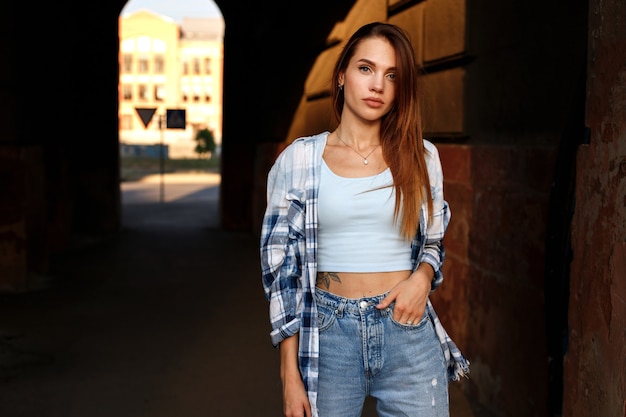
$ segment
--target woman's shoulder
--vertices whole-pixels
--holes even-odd
[[[433,154],[437,154],[438,152],[438,150],[435,144],[427,139],[423,139],[424,146],[428,153]]]
[[[424,147],[426,151],[425,154],[428,170],[431,176],[436,175],[441,175],[442,171],[441,162],[439,152],[437,146],[432,142],[428,140],[424,139]]]
[[[282,153],[284,158],[291,158],[302,155],[308,147],[312,145],[316,146],[324,143],[329,133],[330,132],[322,132],[317,134],[309,136],[302,136],[295,139],[290,143],[286,146]]]
[[[291,166],[298,166],[306,163],[307,159],[307,155],[311,155],[311,149],[316,154],[323,150],[323,146],[318,146],[324,144],[329,132],[323,132],[315,135],[298,137],[286,146],[279,155],[276,161],[276,165]]]
[[[423,139],[424,147],[426,155],[427,160],[432,161],[439,161],[440,156],[439,155],[439,151],[436,145],[432,142],[427,139]]]
[[[300,146],[312,143],[319,143],[325,141],[330,132],[325,131],[314,135],[306,136],[302,136],[295,139],[290,145],[296,146]]]

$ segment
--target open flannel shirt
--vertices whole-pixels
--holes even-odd
[[[318,375],[319,346],[316,304],[314,300],[317,266],[317,211],[319,176],[323,152],[329,132],[324,132],[317,135],[298,138],[279,155],[268,175],[267,182],[267,206],[262,226],[260,248],[263,286],[269,305],[269,316],[272,329],[270,335],[272,344],[276,347],[283,340],[299,332],[299,366],[312,409],[314,417],[318,417],[316,404]],[[412,263],[414,271],[420,263],[426,262],[432,266],[435,272],[431,287],[431,293],[441,284],[443,277],[441,269],[445,255],[442,239],[450,219],[450,211],[447,203],[443,198],[443,174],[437,149],[431,142],[424,140],[434,211],[432,224],[427,226],[427,205],[423,203],[420,218],[420,226],[412,243]],[[448,376],[451,381],[469,374],[469,364],[443,327],[429,300],[426,309],[433,323],[448,365]]]

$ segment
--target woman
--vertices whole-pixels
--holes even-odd
[[[417,79],[419,71],[413,48],[406,34],[395,25],[375,22],[359,28],[348,41],[336,63],[332,78],[332,98],[339,123],[335,131],[296,139],[278,157],[268,176],[267,205],[261,235],[261,261],[265,293],[270,303],[271,340],[280,350],[284,413],[286,417],[359,417],[366,397],[375,397],[379,416],[448,416],[448,379],[455,380],[468,373],[468,364],[442,327],[427,297],[441,282],[444,251],[442,240],[451,215],[444,197],[441,165],[436,147],[422,138]]]

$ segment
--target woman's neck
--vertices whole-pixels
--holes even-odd
[[[380,132],[379,125],[375,126],[359,126],[342,122],[337,126],[336,131],[341,141],[355,148],[360,149],[376,146],[380,144]]]

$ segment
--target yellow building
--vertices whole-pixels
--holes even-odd
[[[213,132],[218,149],[221,143],[223,42],[224,23],[222,18],[185,18],[180,26],[171,19],[146,10],[143,10],[120,17],[120,53],[119,104],[120,142],[123,148],[164,144],[168,149],[168,157],[173,158],[194,158],[198,156],[194,151],[196,144],[194,139],[198,130],[208,128]],[[186,129],[167,129],[165,120],[166,111],[171,110],[185,110],[186,120]],[[146,127],[136,109],[154,109],[154,114]]]

